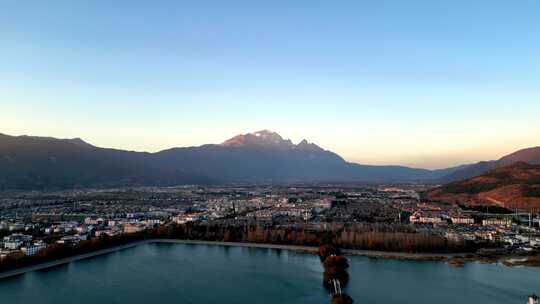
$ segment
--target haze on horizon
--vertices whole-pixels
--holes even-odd
[[[6,1],[0,5],[0,133],[68,138],[79,137],[97,146],[143,151],[156,151],[172,147],[219,143],[235,135],[268,128],[297,143],[304,138],[351,161],[367,164],[397,164],[428,168],[437,168],[497,158],[522,148],[539,145],[540,123],[540,38],[540,1],[342,1],[338,2],[288,1],[255,2],[251,1],[154,1],[150,2],[108,1],[77,2],[64,0],[51,2],[37,1]]]

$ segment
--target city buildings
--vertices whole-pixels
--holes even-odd
[[[53,243],[72,246],[91,239],[136,233],[165,225],[186,225],[190,223],[211,223],[228,226],[248,223],[270,227],[303,227],[307,230],[324,230],[330,225],[383,225],[399,230],[426,233],[455,242],[491,243],[506,250],[529,251],[540,247],[540,233],[536,214],[524,222],[512,214],[489,215],[454,204],[448,204],[421,200],[418,191],[421,187],[413,188],[356,186],[310,185],[282,186],[252,185],[253,186],[189,187],[174,187],[164,188],[152,187],[98,190],[83,190],[75,192],[60,192],[53,195],[33,193],[0,198],[0,229],[2,233],[0,258],[12,255],[33,255]]]

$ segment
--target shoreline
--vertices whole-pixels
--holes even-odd
[[[471,253],[414,253],[390,251],[360,250],[356,249],[342,249],[343,255],[354,256],[360,256],[374,258],[396,259],[411,260],[430,260],[456,258],[461,258]],[[194,240],[155,239],[149,242],[164,243],[195,244],[204,245],[232,246],[233,247],[245,247],[269,249],[279,249],[317,254],[320,247],[303,245],[288,245],[264,243],[234,242],[208,241]]]
[[[0,280],[11,277],[17,276],[29,272],[50,268],[80,260],[86,259],[119,251],[135,247],[140,245],[156,243],[171,243],[191,245],[206,245],[253,248],[285,250],[313,254],[318,254],[318,247],[313,246],[289,245],[262,243],[229,242],[194,240],[156,239],[150,239],[99,250],[57,260],[7,271],[0,274]],[[360,256],[379,259],[387,259],[411,261],[444,261],[448,262],[454,259],[462,259],[471,254],[463,253],[414,253],[349,249],[348,249],[343,249],[344,255],[353,256]]]
[[[423,261],[445,261],[452,258],[463,258],[471,253],[415,253],[405,252],[383,251],[366,250],[348,249],[342,249],[342,251],[345,255],[356,256],[360,256],[372,258],[389,259],[400,260]]]
[[[98,256],[107,254],[126,249],[131,248],[147,243],[147,241],[140,241],[138,242],[132,243],[99,250],[70,257],[64,258],[57,260],[24,267],[15,269],[0,273],[0,280],[24,274],[25,273],[59,266],[64,264],[68,264],[74,261],[86,259]]]

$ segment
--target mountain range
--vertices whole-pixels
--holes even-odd
[[[72,139],[60,139],[44,137],[0,135],[0,190],[15,189],[64,189],[90,187],[134,186],[151,185],[164,186],[186,184],[255,183],[326,182],[399,183],[420,182],[439,183],[468,178],[485,172],[497,166],[516,161],[540,163],[540,147],[522,150],[504,157],[497,161],[490,161],[436,170],[413,168],[402,166],[380,166],[356,164],[345,160],[337,154],[304,140],[296,144],[274,132],[264,130],[256,132],[238,135],[220,144],[210,144],[194,147],[174,148],[154,153],[128,151],[96,147],[78,138]]]

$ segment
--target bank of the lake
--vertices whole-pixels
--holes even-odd
[[[39,270],[57,266],[79,260],[90,258],[149,243],[173,243],[182,244],[228,246],[287,250],[315,254],[317,253],[319,247],[309,246],[257,243],[205,241],[198,240],[158,239],[149,239],[95,251],[47,262],[3,272],[0,272],[0,280],[6,278],[23,274],[27,272]],[[443,261],[455,266],[462,266],[466,263],[480,261],[484,263],[501,263],[507,266],[539,266],[538,263],[527,263],[527,258],[519,257],[512,255],[504,255],[497,257],[484,258],[480,256],[467,253],[414,253],[364,250],[344,249],[343,253],[348,256],[357,256],[380,259],[386,259],[412,261]]]
[[[195,243],[167,242],[145,242],[133,247],[72,262],[64,265],[26,273],[0,281],[0,293],[4,303],[82,303],[146,303],[151,302],[182,303],[328,303],[328,294],[322,287],[321,275],[323,270],[318,256],[310,253],[276,248],[270,249],[240,246],[216,246],[199,242]],[[528,293],[540,291],[540,268],[524,267],[510,268],[495,264],[468,263],[464,267],[456,268],[444,263],[371,259],[366,257],[350,256],[350,282],[346,291],[359,303],[466,303],[523,303]]]
[[[309,246],[258,243],[236,242],[221,242],[213,241],[191,240],[161,239],[149,239],[109,248],[90,252],[35,265],[20,268],[4,272],[0,272],[0,279],[16,276],[28,272],[49,268],[79,260],[93,257],[137,246],[148,243],[168,243],[189,244],[210,245],[225,246],[244,247],[288,250],[316,254],[319,247]],[[416,253],[392,252],[365,250],[359,250],[348,249],[343,250],[344,254],[351,256],[361,256],[375,258],[406,260],[411,260],[444,261],[455,257],[459,258],[464,256],[465,254]]]

